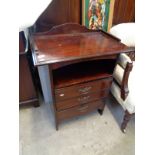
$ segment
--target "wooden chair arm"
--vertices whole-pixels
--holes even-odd
[[[135,47],[132,47],[132,51],[131,51],[128,53],[126,54],[130,57],[131,61],[135,61]]]
[[[124,101],[126,99],[129,93],[128,85],[128,81],[130,73],[131,72],[133,67],[133,63],[130,63],[128,62],[124,71],[123,80],[122,79],[121,90],[121,97]]]

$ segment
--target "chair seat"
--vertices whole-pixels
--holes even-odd
[[[115,79],[118,83],[119,84],[121,85],[123,78],[124,73],[124,69],[119,65],[117,64],[114,71],[113,75],[115,78]]]
[[[119,24],[115,26],[114,26],[110,29],[110,33],[115,36],[119,38],[121,41],[121,42],[130,47],[135,47],[135,36],[134,38],[135,32],[135,23],[121,23],[123,24]]]

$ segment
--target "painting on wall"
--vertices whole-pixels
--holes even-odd
[[[114,0],[82,0],[82,24],[86,26],[87,28],[97,30],[95,29],[100,29],[106,31],[108,31],[110,28],[112,24],[112,20],[114,4]]]

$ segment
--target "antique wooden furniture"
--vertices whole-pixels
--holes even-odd
[[[134,71],[132,71],[133,65],[133,63],[129,57],[125,54],[120,54],[119,58],[118,59],[117,64],[115,68],[113,76],[114,78],[114,80],[112,84],[111,91],[112,94],[118,102],[123,108],[125,112],[124,118],[121,126],[121,130],[124,132],[126,132],[126,129],[125,131],[128,122],[134,114],[135,113],[135,109],[134,92],[134,86],[133,81],[135,77],[134,76]],[[128,87],[129,84],[129,89]],[[130,88],[130,93],[129,91]]]
[[[20,32],[19,35],[19,101],[20,105],[25,105],[32,104],[36,107],[37,106],[39,106],[38,96],[37,95],[33,81],[31,73],[29,66],[29,65],[26,52],[26,40],[23,32]]]
[[[52,28],[51,30],[43,33],[36,33],[31,35],[30,40],[34,65],[38,67],[38,71],[43,66],[48,66],[48,72],[49,73],[45,74],[50,76],[50,82],[46,83],[44,87],[46,91],[51,88],[52,97],[56,123],[56,129],[58,129],[58,124],[65,119],[68,119],[77,116],[85,114],[96,109],[98,109],[101,115],[105,105],[105,100],[108,96],[111,85],[113,78],[112,79],[113,72],[117,58],[119,54],[125,52],[129,52],[132,50],[120,42],[120,40],[109,34],[100,30],[90,30],[85,27],[78,24],[67,23]],[[40,77],[42,83],[45,76]],[[49,89],[46,88],[50,85]],[[44,82],[48,82],[45,79]],[[43,95],[47,95],[48,92]]]

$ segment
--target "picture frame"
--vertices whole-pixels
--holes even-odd
[[[86,26],[87,28],[96,30],[97,29],[101,29],[101,30],[109,32],[109,31],[112,26],[113,15],[115,0],[82,0],[82,25]]]

